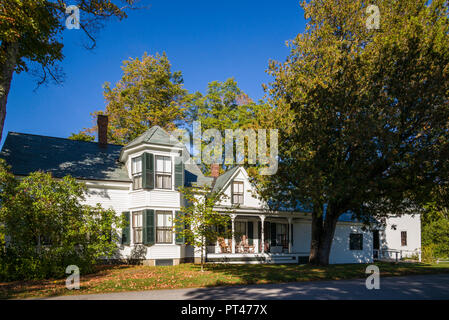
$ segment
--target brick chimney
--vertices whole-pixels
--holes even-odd
[[[108,118],[108,116],[106,115],[98,115],[97,119],[98,133],[98,142],[100,146],[106,146],[108,142],[107,139]]]
[[[219,164],[211,164],[211,177],[216,178],[219,176],[219,170],[220,172],[219,168],[220,168]]]

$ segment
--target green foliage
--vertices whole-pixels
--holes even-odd
[[[201,251],[201,262],[202,268],[204,264],[203,253],[206,247],[207,243],[216,242],[218,237],[230,237],[228,226],[230,221],[229,214],[233,212],[233,209],[223,212],[217,212],[215,208],[216,205],[228,197],[221,192],[214,192],[208,187],[195,187],[185,188],[179,189],[183,195],[186,205],[181,208],[183,214],[174,220],[174,232],[185,239],[185,243],[193,246]]]
[[[131,59],[123,62],[123,77],[112,89],[110,83],[104,83],[104,97],[107,103],[105,111],[98,111],[93,114],[95,119],[99,113],[109,115],[108,134],[109,141],[116,144],[126,144],[153,126],[157,125],[168,130],[174,129],[176,122],[182,119],[184,114],[183,102],[187,92],[183,87],[183,81],[181,72],[171,70],[171,65],[165,53],[161,55],[157,54],[153,56],[146,53],[141,59]],[[93,132],[98,128],[94,127],[86,131]]]
[[[423,247],[432,248],[433,253],[433,257],[438,258],[445,258],[449,257],[449,219],[440,219],[429,223],[423,226],[422,231],[422,243]]]
[[[122,5],[132,6],[134,0],[119,1],[101,0],[56,1],[40,0],[9,0],[0,2],[0,48],[5,49],[8,44],[19,43],[15,69],[17,72],[28,71],[28,64],[33,63],[39,64],[44,72],[44,78],[48,75],[54,75],[55,62],[63,60],[62,47],[62,32],[65,28],[65,8],[70,5],[76,5],[80,9],[81,27],[90,39],[95,41],[91,34],[94,26],[99,26],[99,22],[115,16],[120,19],[127,17]],[[6,50],[0,50],[0,65],[6,62],[7,56]]]
[[[72,133],[69,137],[68,139],[74,140],[83,141],[91,142],[95,140],[95,137],[84,132],[79,132],[81,133]]]
[[[236,81],[231,77],[224,82],[214,81],[209,83],[206,94],[204,95],[198,92],[189,96],[187,100],[187,107],[186,122],[191,123],[194,121],[200,121],[202,130],[215,129],[219,131],[224,139],[225,135],[225,130],[233,130],[240,129],[242,130],[259,128],[261,115],[268,113],[272,108],[262,101],[255,102],[244,92],[239,88]],[[209,143],[211,141],[202,141],[202,148]],[[209,171],[210,167],[203,165],[204,171]]]
[[[67,176],[61,179],[54,179],[49,173],[35,172],[20,180],[15,179],[6,166],[3,160],[0,165],[0,199],[1,203],[0,214],[0,233],[7,236],[6,245],[0,255],[0,279],[9,280],[44,278],[64,276],[66,267],[72,264],[77,265],[83,273],[89,273],[98,259],[111,257],[116,253],[119,234],[114,230],[121,227],[122,222],[111,209],[105,210],[98,203],[95,207],[83,204],[87,190],[85,185],[77,182],[74,178]]]
[[[433,263],[436,261],[435,252],[435,245],[433,244],[422,245],[422,261],[426,263]]]
[[[369,31],[366,27],[366,2],[361,0],[313,0],[302,3],[308,21],[305,31],[289,42],[291,52],[285,63],[271,62],[269,72],[275,78],[269,89],[271,103],[291,117],[277,119],[280,136],[279,153],[280,157],[278,174],[267,177],[264,192],[266,198],[291,203],[293,207],[299,202],[313,205],[315,217],[321,216],[323,205],[328,204],[326,218],[329,222],[350,209],[362,220],[368,222],[371,216],[401,213],[427,198],[436,181],[443,184],[448,182],[449,110],[447,102],[449,89],[449,26],[447,1],[406,0],[402,1],[374,1],[381,11],[381,29]],[[323,229],[326,225],[313,229],[324,235],[332,235],[334,228]],[[316,243],[330,244],[319,235]]]
[[[87,47],[93,49],[96,44],[94,34],[110,17],[116,17],[120,20],[127,17],[125,10],[135,8],[133,0],[78,0],[74,1],[56,0],[1,0],[0,5],[0,140],[2,135],[6,113],[7,101],[14,73],[19,73],[33,68],[33,74],[41,76],[38,83],[40,85],[50,80],[58,83],[62,81],[63,75],[59,64],[63,59],[63,30],[65,29],[66,13],[67,6],[75,5],[79,8],[80,16],[80,27],[91,43]]]

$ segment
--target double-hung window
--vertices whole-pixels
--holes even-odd
[[[156,188],[161,189],[172,189],[172,164],[171,157],[163,156],[156,156]]]
[[[401,246],[407,246],[407,231],[401,231]]]
[[[133,190],[142,189],[142,157],[137,157],[132,159],[132,176],[133,186]]]
[[[171,244],[173,240],[172,223],[172,212],[170,211],[157,211],[156,232],[157,237],[156,238],[156,243],[162,243]]]
[[[357,234],[354,233],[350,234],[350,250],[363,250],[363,234]]]
[[[143,212],[141,211],[137,211],[139,212],[134,212],[132,216],[133,231],[133,235],[134,243],[137,244],[141,244],[142,242],[142,238],[143,218]]]
[[[235,204],[243,204],[244,200],[244,191],[243,193],[244,186],[243,182],[240,182],[234,181],[232,187],[232,203]]]

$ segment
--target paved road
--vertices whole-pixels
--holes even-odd
[[[271,299],[294,300],[311,299],[315,300],[340,299],[361,299],[365,300],[380,299],[394,300],[425,299],[449,299],[449,274],[434,275],[380,278],[380,290],[368,290],[365,286],[365,279],[331,281],[297,282],[281,284],[250,285],[244,286],[163,290],[158,290],[135,292],[131,292],[54,297],[49,299],[70,300],[182,300],[190,299],[207,300],[211,299],[222,300],[229,300],[240,299],[245,300],[256,299],[260,300]]]

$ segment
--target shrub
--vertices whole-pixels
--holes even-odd
[[[423,226],[422,235],[423,247],[427,247],[430,253],[431,251],[434,258],[443,258],[449,256],[449,220],[445,219],[440,219],[431,222]]]
[[[98,259],[112,257],[118,249],[118,235],[115,230],[121,227],[122,222],[113,210],[105,210],[100,205],[90,206],[83,204],[87,190],[86,186],[69,176],[59,179],[54,179],[49,173],[35,172],[20,180],[15,179],[13,175],[9,173],[3,161],[0,161],[0,235],[8,235],[7,241],[3,240],[2,249],[0,253],[0,281],[39,279],[65,277],[65,270],[68,265],[77,265],[83,273],[89,273]]]

